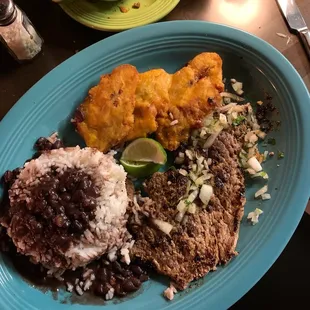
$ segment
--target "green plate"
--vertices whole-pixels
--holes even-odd
[[[60,4],[61,8],[72,18],[78,22],[88,27],[103,31],[120,31],[141,26],[155,22],[163,18],[176,7],[180,0],[131,0],[113,1],[91,0],[66,0]],[[140,3],[140,8],[133,8],[134,3]],[[121,12],[122,7],[123,8],[129,11],[126,12]]]

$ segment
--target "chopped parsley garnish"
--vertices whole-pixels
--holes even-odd
[[[192,203],[188,200],[186,200],[184,201],[187,206],[191,204]]]
[[[233,120],[232,124],[235,126],[237,126],[241,124],[241,122],[245,120],[245,116],[239,115],[241,116],[239,116],[235,119]]]
[[[280,159],[284,158],[284,152],[278,151],[278,159]]]
[[[272,145],[276,145],[276,139],[274,138],[269,138],[267,142],[267,143]]]

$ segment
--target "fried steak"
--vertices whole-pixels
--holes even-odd
[[[187,220],[180,223],[175,220],[177,212],[176,206],[178,202],[186,193],[187,177],[182,176],[178,171],[170,171],[163,173],[155,173],[145,184],[145,189],[150,199],[138,201],[133,210],[129,219],[130,229],[136,241],[132,251],[132,255],[145,263],[151,264],[157,272],[169,276],[179,289],[184,289],[193,280],[204,276],[210,271],[215,270],[217,265],[225,264],[237,255],[236,246],[238,238],[240,221],[243,215],[245,201],[244,194],[245,189],[244,178],[238,163],[238,155],[240,151],[240,145],[232,134],[226,132],[222,132],[208,151],[208,158],[213,159],[209,169],[213,175],[212,182],[214,193],[207,208],[203,209],[199,207],[194,214],[188,214]],[[152,224],[152,219],[158,219],[170,223],[174,227],[168,236]]]

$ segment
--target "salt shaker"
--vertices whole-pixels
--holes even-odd
[[[43,40],[36,30],[31,22],[27,17],[23,11],[11,0],[0,0],[0,39],[2,43],[6,46],[9,52],[17,61],[22,62],[27,61],[32,59],[40,52],[42,48]]]

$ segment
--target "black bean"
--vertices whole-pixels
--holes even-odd
[[[58,188],[59,192],[63,193],[66,192],[66,186],[62,183],[61,182]]]
[[[54,190],[58,188],[60,182],[59,179],[58,179],[54,177],[50,182],[50,187],[54,189]]]
[[[62,204],[61,206],[58,202],[58,204],[54,206],[54,209],[57,214],[65,214],[65,208]]]
[[[82,223],[87,224],[89,220],[89,216],[84,212],[81,212],[79,218]]]
[[[141,282],[145,282],[149,280],[149,276],[145,274],[142,274],[139,278],[139,279]]]
[[[35,231],[35,233],[39,234],[42,230],[43,228],[42,224],[38,222],[36,222]]]
[[[74,230],[74,231],[79,232],[83,232],[84,228],[82,224],[77,220],[74,220],[71,225]]]
[[[117,283],[115,286],[115,295],[119,297],[122,297],[126,296],[126,292],[124,292],[120,283]]]
[[[112,267],[114,272],[122,274],[124,270],[123,269],[119,262],[115,261],[112,263]]]
[[[70,245],[70,243],[71,243],[69,238],[65,236],[57,236],[56,240],[54,240],[54,244],[61,249],[62,249],[63,252],[67,251]]]
[[[111,287],[109,284],[103,283],[105,284],[100,283],[96,283],[94,287],[94,293],[99,296],[105,296],[107,294]]]
[[[114,274],[114,276],[117,280],[124,281],[125,279],[125,277],[123,275],[119,274]]]
[[[68,193],[64,193],[60,195],[61,200],[67,202],[69,202],[71,199],[71,195]]]
[[[75,209],[75,212],[72,214],[71,215],[72,218],[76,220],[80,220],[81,216],[80,217],[81,212]]]
[[[45,189],[47,195],[49,196],[53,196],[57,197],[55,196],[56,194],[58,198],[58,196],[55,191],[54,184],[53,182],[50,182],[46,184]]]
[[[35,147],[37,150],[42,151],[51,150],[52,148],[52,143],[47,139],[43,137],[42,137],[40,138],[36,141],[34,148]]]
[[[70,223],[67,218],[66,216],[62,215],[57,215],[54,219],[54,221],[55,225],[59,227],[64,228],[68,227],[70,224]]]
[[[87,198],[82,201],[82,206],[86,209],[92,210],[96,208],[96,203],[94,199],[90,198]]]
[[[110,280],[111,275],[111,271],[106,268],[101,268],[97,271],[96,275],[96,279],[97,278],[102,281],[107,282]]]
[[[44,200],[36,200],[35,203],[35,207],[38,212],[42,211],[46,208],[47,204],[48,203]]]
[[[138,290],[138,287],[135,286],[131,280],[132,279],[129,279],[125,280],[122,284],[122,289],[126,292],[133,292]]]
[[[76,211],[76,207],[74,203],[69,202],[69,203],[64,204],[66,212],[68,215],[72,215],[76,213],[77,209]]]
[[[13,173],[14,179],[17,178],[20,173],[22,169],[21,168],[17,168],[12,171]]]
[[[43,211],[42,216],[43,218],[48,219],[52,218],[54,216],[54,212],[52,208],[49,206],[47,206]]]
[[[49,200],[49,205],[54,209],[56,209],[59,205],[59,201],[57,200]]]
[[[90,188],[92,184],[91,180],[87,179],[89,178],[84,178],[84,179],[80,181],[79,185],[79,189],[84,190],[86,190]]]
[[[131,268],[132,271],[135,275],[140,276],[142,273],[143,275],[143,271],[139,266],[135,265],[132,265]]]
[[[86,199],[86,196],[84,192],[82,191],[84,190],[76,190],[72,196],[72,201],[75,202],[81,202]]]
[[[14,177],[14,175],[12,171],[8,170],[4,173],[4,174],[2,178],[4,183],[8,183],[7,184],[13,181]]]
[[[132,272],[129,270],[124,270],[122,274],[124,277],[128,277],[132,276]]]
[[[55,141],[52,146],[52,149],[58,149],[63,147],[63,145],[62,141],[58,139],[58,140]]]
[[[109,268],[110,266],[111,265],[109,261],[103,259],[102,261],[102,265],[106,267],[108,266]]]
[[[141,281],[138,279],[134,277],[132,277],[131,280],[134,286],[138,288],[141,286]]]
[[[100,191],[98,187],[92,186],[88,188],[86,192],[86,195],[89,197],[99,197],[100,193]]]
[[[49,194],[48,201],[57,201],[59,198],[59,196],[53,191],[52,190]]]
[[[117,282],[115,276],[112,274],[109,280],[110,285],[115,286],[115,285]]]
[[[70,179],[65,183],[66,190],[67,189],[69,191],[71,191],[75,189],[76,185],[74,181]]]
[[[35,218],[31,218],[29,221],[29,224],[32,230],[33,230],[37,233],[39,233],[42,229],[42,224],[38,222],[37,222]]]

